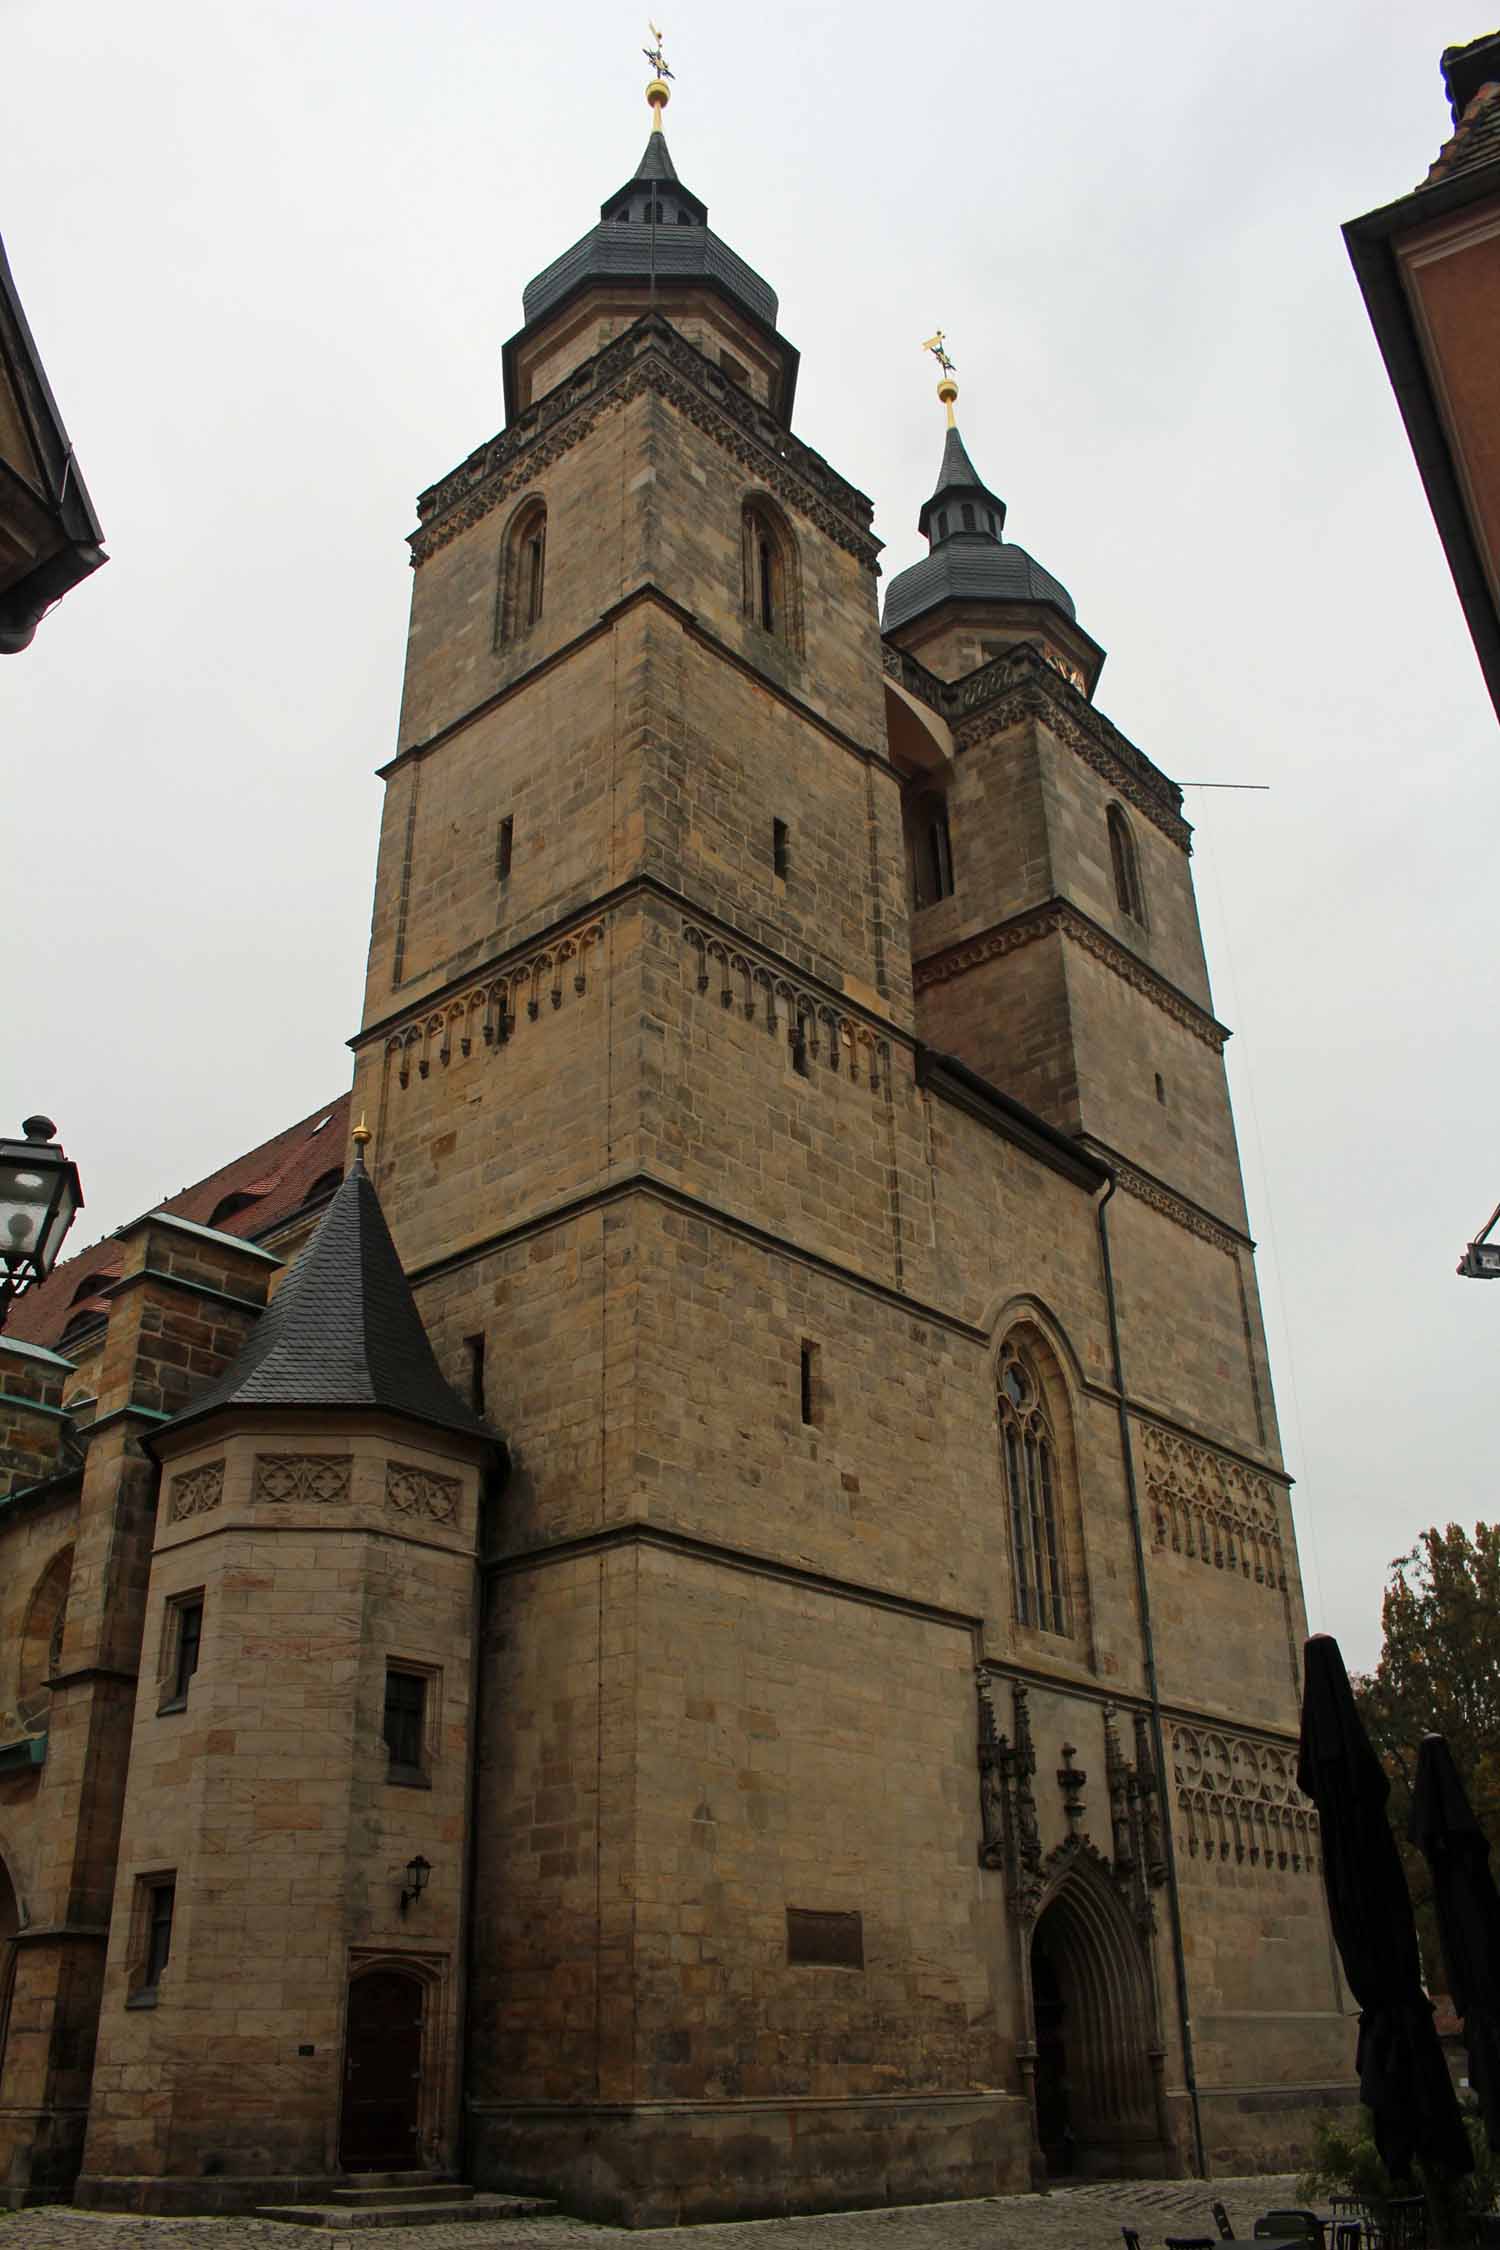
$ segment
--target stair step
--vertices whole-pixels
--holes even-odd
[[[453,2225],[554,2215],[557,2203],[543,2198],[482,2194],[466,2191],[469,2201],[385,2200],[375,2204],[334,2203],[259,2207],[254,2217],[327,2232],[340,2232],[375,2228]]]
[[[415,2183],[403,2182],[397,2184],[393,2178],[390,2184],[352,2185],[330,2191],[328,2201],[334,2205],[364,2207],[388,2203],[393,2205],[426,2202],[458,2203],[472,2200],[475,2192],[472,2187],[457,2183],[420,2181]]]

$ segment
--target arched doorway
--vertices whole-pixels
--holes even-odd
[[[19,1905],[14,1886],[4,1862],[0,1859],[0,2085],[3,2078],[16,1970],[16,1947],[14,1942],[20,1927]]]
[[[385,1964],[356,1975],[348,1986],[344,2067],[338,2161],[349,2172],[383,2172],[417,2167],[421,2159],[421,2113],[427,1985],[423,1977]]]
[[[1049,2175],[1133,2176],[1171,2168],[1160,2124],[1153,2059],[1155,2014],[1149,1968],[1141,1940],[1107,1875],[1087,1862],[1067,1872],[1044,1906],[1031,1935],[1030,1962],[1036,2060],[1036,2131]]]

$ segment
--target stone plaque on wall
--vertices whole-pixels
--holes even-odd
[[[788,1960],[790,1964],[843,1966],[862,1969],[864,1965],[862,1915],[858,1912],[817,1911],[787,1907]]]

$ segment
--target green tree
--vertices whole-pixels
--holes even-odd
[[[1389,1812],[1400,1843],[1417,1918],[1429,1988],[1442,1989],[1446,1980],[1436,1933],[1426,1861],[1406,1839],[1421,1736],[1431,1731],[1445,1736],[1500,1871],[1500,1526],[1478,1523],[1472,1537],[1459,1525],[1427,1529],[1408,1555],[1395,1559],[1382,1605],[1383,1649],[1375,1672],[1352,1682],[1362,1719],[1392,1782]]]

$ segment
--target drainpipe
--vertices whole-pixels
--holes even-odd
[[[1120,1326],[1113,1278],[1106,1210],[1118,1184],[1112,1175],[1096,1210],[1131,1531],[1154,1756],[1161,1795],[1162,1829],[1166,1861],[1169,1916],[1185,2083],[1189,2101],[1196,2175],[1208,2178],[1194,2049],[1171,1804],[1168,1795],[1168,1767],[1151,1616],[1149,1580],[1128,1413]]]
[[[459,1997],[461,2012],[459,2067],[459,2128],[458,2171],[460,2179],[470,2179],[473,2142],[471,2110],[475,1965],[474,1932],[478,1871],[480,1761],[484,1719],[483,1690],[486,1630],[489,1616],[492,1578],[484,1566],[493,1507],[510,1465],[504,1454],[498,1468],[488,1470],[481,1476],[474,1580],[469,1762],[466,1791],[466,1848],[459,1940]]]

